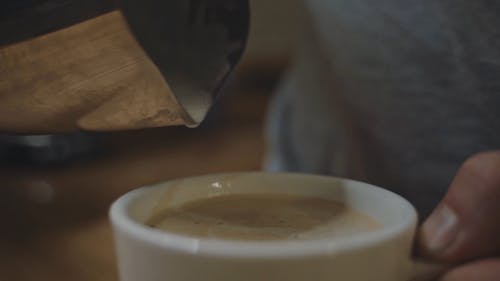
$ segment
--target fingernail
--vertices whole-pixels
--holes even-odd
[[[456,238],[459,230],[458,218],[455,212],[447,206],[443,205],[436,210],[425,222],[422,227],[422,233],[423,245],[426,249],[426,250],[432,254],[438,254],[443,252],[450,247]]]

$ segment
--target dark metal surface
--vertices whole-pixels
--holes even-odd
[[[248,0],[171,0],[167,1],[147,0],[119,0],[119,7],[125,15],[131,29],[140,43],[165,77],[174,94],[191,118],[190,125],[198,125],[203,119],[208,111],[225,79],[236,65],[243,53],[247,41],[249,25],[249,5]]]
[[[115,0],[2,0],[0,3],[0,46],[12,44],[51,32],[67,27],[116,9]]]
[[[74,160],[80,160],[91,157],[102,148],[98,136],[94,134],[78,132],[78,133],[58,135],[31,135],[29,136],[0,134],[0,165],[10,165],[14,166],[25,165],[52,165],[67,164]]]

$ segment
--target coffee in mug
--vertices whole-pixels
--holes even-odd
[[[172,233],[197,237],[220,239],[249,240],[301,240],[339,237],[343,237],[371,231],[381,228],[381,224],[369,215],[358,211],[340,202],[317,197],[312,197],[283,194],[238,194],[234,195],[224,195],[188,202],[176,208],[170,208],[151,217],[146,224],[152,227]]]
[[[110,213],[113,226],[121,281],[164,281],[168,280],[183,281],[211,280],[224,281],[273,281],[277,280],[298,281],[314,280],[319,281],[341,280],[346,281],[431,281],[443,270],[443,266],[423,263],[413,259],[412,251],[417,219],[416,211],[410,203],[394,193],[372,185],[346,179],[313,175],[248,172],[250,173],[219,174],[175,180],[135,190],[123,196],[113,204]]]

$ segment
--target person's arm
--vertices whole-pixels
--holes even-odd
[[[477,154],[467,160],[461,167],[452,183],[446,196],[432,214],[424,223],[420,232],[420,244],[424,255],[440,261],[453,263],[458,265],[443,276],[440,281],[500,281],[500,151],[494,151]]]

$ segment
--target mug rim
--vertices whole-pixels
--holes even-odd
[[[377,245],[397,237],[414,226],[417,221],[417,213],[413,205],[404,198],[395,193],[377,186],[354,180],[338,177],[297,173],[267,172],[240,172],[234,173],[212,174],[174,179],[142,187],[131,191],[118,198],[111,206],[109,213],[115,235],[119,231],[123,232],[132,237],[143,242],[166,250],[195,255],[206,255],[233,258],[288,258],[316,255],[330,255]],[[221,176],[248,175],[258,176],[263,174],[290,177],[308,178],[312,180],[317,179],[345,182],[371,188],[379,193],[384,193],[384,200],[397,201],[408,214],[407,218],[401,219],[401,223],[385,226],[379,230],[357,234],[352,236],[313,239],[307,240],[284,240],[260,241],[219,239],[196,237],[173,233],[149,227],[136,221],[127,214],[130,204],[141,198],[145,194],[157,189],[166,188],[165,183],[173,183],[186,180],[199,180]]]

